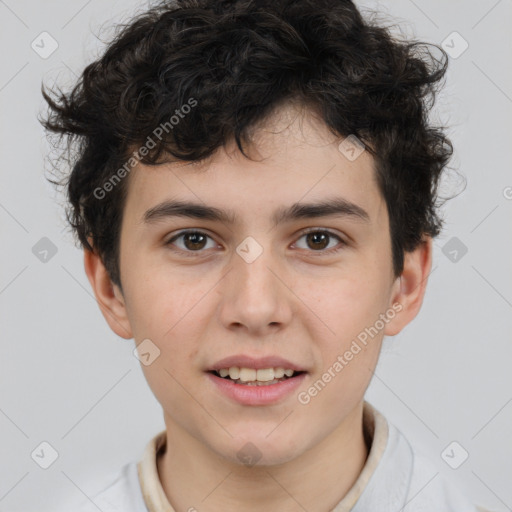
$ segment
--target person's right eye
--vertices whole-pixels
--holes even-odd
[[[206,242],[209,238],[213,243],[214,248],[216,245],[212,238],[204,232],[196,230],[186,230],[188,231],[183,231],[169,239],[164,245],[169,246],[174,251],[185,253],[204,252],[203,249],[212,247],[206,247]],[[176,241],[182,239],[181,244],[175,244]],[[177,245],[180,249],[175,249],[173,245]]]

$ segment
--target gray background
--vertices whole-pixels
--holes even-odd
[[[118,471],[123,464],[139,457],[147,441],[164,426],[160,407],[147,386],[137,359],[133,355],[134,342],[115,337],[101,316],[83,269],[82,256],[65,227],[61,199],[44,179],[49,147],[36,116],[43,106],[40,90],[41,80],[69,87],[86,64],[97,57],[115,22],[126,21],[137,5],[142,9],[142,2],[0,0],[0,38],[2,64],[0,70],[0,132],[1,155],[0,222],[2,239],[0,285],[1,344],[0,377],[0,511],[51,511],[63,500],[82,498],[96,490],[96,482]],[[447,224],[442,236],[435,241],[434,264],[423,309],[414,322],[395,338],[388,338],[367,398],[431,457],[439,472],[455,480],[475,502],[498,511],[512,510],[512,379],[510,369],[512,357],[512,228],[511,117],[512,111],[511,40],[512,4],[510,0],[473,2],[403,0],[391,2],[357,2],[361,9],[377,7],[383,19],[395,19],[403,34],[440,44],[447,38],[454,54],[462,49],[461,40],[449,35],[456,31],[470,45],[464,53],[451,59],[445,90],[439,97],[433,118],[447,124],[456,151],[450,166],[467,177],[467,187],[443,209]],[[46,440],[58,453],[58,459],[47,469],[42,469],[30,456]],[[44,60],[30,45],[45,30],[57,41],[58,49]],[[442,186],[447,195],[463,189],[454,171]],[[44,255],[36,249],[44,236],[51,240],[58,252]],[[459,462],[464,449],[470,456],[457,470],[447,465]],[[442,452],[454,441],[458,444],[453,451]],[[44,49],[52,48],[47,38]]]

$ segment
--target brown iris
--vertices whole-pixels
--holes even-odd
[[[315,247],[312,246],[312,248],[317,249],[324,249],[328,244],[329,239],[329,235],[325,233],[321,232],[314,232],[306,234],[307,242],[308,244],[312,243],[313,245],[315,244],[319,244],[319,246]]]
[[[208,237],[202,233],[196,232],[192,232],[188,233],[185,233],[182,235],[184,244],[187,249],[191,250],[195,250],[202,249],[204,246]]]

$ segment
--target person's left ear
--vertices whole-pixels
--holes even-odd
[[[113,283],[99,255],[94,251],[84,249],[84,265],[86,273],[92,287],[99,306],[102,313],[110,327],[118,336],[127,339],[134,338],[128,317],[125,301],[121,291],[118,286]]]
[[[404,257],[404,267],[402,273],[395,281],[393,285],[392,298],[389,307],[394,309],[397,313],[386,325],[384,334],[388,336],[393,336],[397,334],[408,324],[413,320],[418,313],[421,307],[425,293],[428,279],[431,270],[432,260],[432,250],[433,242],[431,236],[426,236],[416,249],[410,252],[405,252]]]

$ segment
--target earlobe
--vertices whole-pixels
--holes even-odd
[[[429,275],[431,271],[432,259],[432,237],[425,237],[415,250],[404,254],[404,267],[401,275],[396,280],[393,286],[392,298],[390,307],[394,304],[394,309],[399,311],[397,315],[387,324],[384,334],[388,336],[393,336],[397,334],[408,324],[413,320],[418,313],[421,307],[425,293]]]
[[[96,299],[102,313],[110,327],[118,336],[127,339],[133,338],[131,327],[129,322],[124,298],[121,292],[117,286],[113,284],[101,259],[95,252],[84,249],[84,265],[85,271],[93,289]]]

